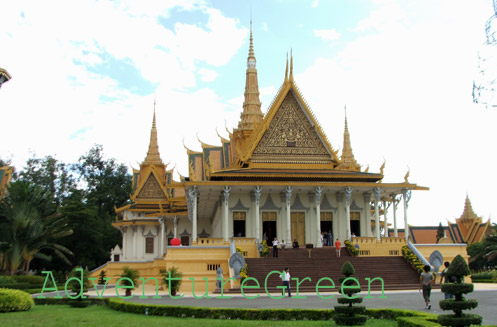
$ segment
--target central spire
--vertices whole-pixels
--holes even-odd
[[[246,80],[244,96],[243,111],[241,115],[241,119],[238,126],[238,130],[243,131],[253,131],[258,123],[262,122],[263,118],[263,115],[261,111],[261,103],[259,98],[258,79],[256,65],[256,61],[253,44],[252,19],[250,22],[250,35],[249,52],[247,60]]]
[[[154,109],[152,126],[150,136],[150,140],[148,152],[143,164],[144,164],[164,165],[160,157],[157,138],[156,118],[155,99],[154,102]]]
[[[348,128],[347,118],[346,111],[346,106],[345,109],[345,119],[344,138],[343,149],[341,159],[342,163],[337,167],[340,169],[356,171],[360,171],[360,166],[355,159],[352,150],[350,138],[350,134]]]

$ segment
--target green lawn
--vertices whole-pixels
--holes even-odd
[[[235,327],[254,326],[325,326],[335,326],[334,321],[246,321],[240,320],[234,321],[206,319],[178,318],[139,315],[114,311],[105,306],[92,306],[88,308],[80,309],[62,305],[37,305],[31,310],[26,312],[4,313],[0,313],[0,326],[18,327],[23,326],[57,327],[76,326],[102,326],[107,327],[138,326],[148,327],[163,326],[201,327],[210,326],[231,326]],[[374,327],[387,326],[397,326],[396,322],[388,320],[369,320],[367,326]]]

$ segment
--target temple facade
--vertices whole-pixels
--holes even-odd
[[[189,172],[187,177],[181,176],[179,181],[173,181],[173,170],[164,165],[158,149],[156,121],[154,113],[148,152],[139,170],[133,170],[133,191],[130,204],[116,209],[117,217],[113,225],[121,231],[123,236],[123,249],[113,249],[113,260],[145,261],[165,257],[171,238],[179,238],[183,246],[227,245],[234,239],[246,239],[257,245],[266,239],[269,243],[276,237],[290,246],[294,240],[303,246],[322,247],[321,233],[333,234],[333,240],[345,240],[355,236],[379,240],[387,236],[388,225],[393,223],[395,230],[391,237],[398,238],[397,220],[401,218],[408,227],[407,207],[412,191],[429,189],[408,181],[409,171],[399,183],[383,183],[383,165],[378,172],[370,172],[357,163],[353,153],[347,119],[345,117],[342,153],[338,153],[328,140],[317,119],[304,99],[294,80],[292,54],[287,60],[283,82],[266,114],[262,114],[259,94],[257,65],[251,30],[243,106],[238,127],[228,131],[229,138],[220,137],[220,145],[212,145],[200,142],[201,152],[185,147],[188,158]],[[392,222],[387,220],[389,209]]]

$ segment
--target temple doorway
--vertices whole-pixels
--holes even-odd
[[[333,226],[332,228],[333,214],[332,212],[321,212],[320,215],[320,229],[323,234],[323,235],[327,237],[324,239],[324,244],[322,245],[333,245],[333,239],[330,239],[329,234],[331,233],[332,235]]]
[[[292,239],[290,240],[285,240],[288,244],[288,242],[292,242],[296,239],[300,246],[301,245],[305,245],[305,213],[303,212],[292,212],[291,215],[291,235]]]
[[[246,237],[246,212],[233,212],[233,233],[235,237]]]
[[[358,212],[351,212],[350,215],[350,227],[351,235],[353,234],[356,236],[361,236],[360,227],[360,213]]]
[[[272,242],[277,235],[277,212],[273,211],[268,211],[270,212],[262,212],[263,230],[263,240],[267,241],[268,246],[272,246]]]

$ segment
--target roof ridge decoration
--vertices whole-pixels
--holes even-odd
[[[154,104],[153,119],[151,131],[150,136],[149,148],[145,160],[144,158],[143,164],[163,165],[163,163],[160,157],[160,156],[157,137],[156,118],[156,102],[154,99]]]
[[[194,154],[202,154],[202,152],[192,150],[187,147],[184,141],[184,137],[182,141],[183,143],[183,145],[187,152],[187,155]]]
[[[459,220],[463,221],[476,220],[481,219],[481,218],[477,216],[473,209],[468,195],[467,194],[465,201],[464,209],[462,214],[459,219]]]
[[[201,144],[202,149],[209,148],[219,148],[223,146],[219,145],[212,145],[205,143],[201,141],[198,135],[198,133],[196,134],[198,142]]]
[[[289,77],[285,79],[262,122],[251,136],[246,145],[240,152],[239,158],[241,166],[256,158],[259,144],[268,148],[275,150],[272,154],[275,161],[291,161],[297,159],[310,161],[321,164],[327,164],[333,169],[341,162],[336,151],[332,147],[316,118],[293,79],[293,54],[290,58],[290,70]],[[279,127],[282,131],[269,131]],[[274,139],[279,136],[279,139]]]
[[[160,180],[156,173],[152,170],[147,177],[137,188],[133,195],[131,196],[131,200],[142,199],[164,199],[168,200],[167,192],[163,185],[159,182]]]

